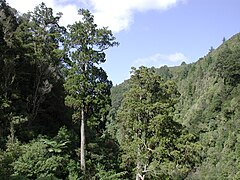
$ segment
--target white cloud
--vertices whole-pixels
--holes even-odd
[[[187,59],[187,58],[184,54],[180,53],[174,53],[176,54],[172,54],[168,56],[169,61],[174,62],[186,61]]]
[[[133,22],[134,20],[134,14],[136,11],[143,12],[141,11],[158,10],[165,10],[175,5],[180,2],[183,2],[183,0],[90,0],[91,3],[93,8],[94,13],[96,20],[97,23],[102,26],[109,26],[110,29],[116,32],[120,32],[119,31],[128,29]]]
[[[60,20],[60,24],[65,26],[65,27],[70,24],[74,24],[73,23],[80,20],[81,18],[78,14],[78,9],[75,5],[69,4],[63,7],[59,7],[57,12],[62,12],[63,14],[62,18]]]
[[[69,0],[7,0],[10,6],[17,9],[19,12],[24,13],[29,11],[33,11],[35,7],[43,2],[45,3],[47,7],[49,7],[53,8],[55,14],[56,13],[61,12],[63,13],[63,17],[60,20],[60,24],[66,26],[75,22],[76,21],[80,20],[80,16],[78,14],[78,9],[77,4],[72,1],[69,4]]]
[[[153,55],[149,57],[144,58],[140,58],[135,61],[133,65],[135,67],[145,66],[150,67],[154,66],[155,67],[160,67],[165,65],[170,66],[180,65],[183,61],[188,62],[189,62],[189,60],[184,54],[177,52],[177,53],[166,55],[167,54],[162,54],[158,53]]]
[[[18,11],[23,12],[31,11],[33,10],[35,6],[39,5],[43,0],[29,0],[31,1],[27,0],[7,0],[7,1],[10,5],[11,6],[17,9]],[[45,2],[47,6],[49,6],[53,7],[54,3],[54,0],[44,0],[44,3]]]
[[[137,11],[141,12],[145,11],[154,10],[165,10],[170,8],[181,2],[185,2],[187,0],[7,0],[8,3],[13,7],[22,12],[32,11],[34,7],[44,1],[48,7],[52,7],[55,12],[63,12],[63,17],[61,23],[66,26],[67,24],[71,24],[80,19],[80,18],[77,14],[77,10],[83,6],[90,9],[94,13],[96,23],[100,26],[108,26],[112,31],[117,32],[128,29],[134,20],[134,13]]]

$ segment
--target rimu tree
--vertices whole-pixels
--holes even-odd
[[[80,135],[81,139],[80,148],[81,170],[85,171],[86,167],[85,153],[86,145],[86,138],[85,136],[86,126],[96,126],[101,125],[103,119],[106,114],[106,107],[110,105],[110,89],[112,85],[111,81],[108,80],[106,72],[98,65],[106,61],[104,50],[110,47],[118,45],[111,31],[106,28],[97,28],[97,26],[94,22],[94,18],[88,10],[80,9],[78,14],[82,15],[82,21],[76,22],[75,24],[68,26],[69,30],[66,37],[65,48],[69,56],[69,60],[66,61],[67,75],[64,87],[67,92],[67,96],[65,100],[66,104],[74,109],[73,119],[81,124],[80,131]]]

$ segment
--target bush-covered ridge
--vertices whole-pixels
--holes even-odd
[[[187,64],[183,62],[181,66],[171,67],[166,66],[159,68],[154,68],[156,72],[166,79],[173,80],[176,84],[181,95],[179,101],[175,107],[176,109],[174,119],[187,127],[189,131],[199,135],[201,144],[203,145],[202,158],[201,164],[196,168],[196,172],[194,172],[187,177],[190,179],[238,179],[240,176],[239,165],[240,156],[239,152],[240,136],[240,93],[240,32],[228,40],[223,42],[218,48],[214,49],[211,48],[208,54],[200,59],[195,63]],[[123,87],[128,87],[127,81],[122,84],[113,88],[112,92],[118,92],[118,87],[121,87],[120,92]],[[117,95],[111,94],[114,98]],[[119,98],[122,94],[117,94]]]

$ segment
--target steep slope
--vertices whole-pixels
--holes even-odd
[[[188,64],[184,63],[180,66],[174,67],[169,67],[165,66],[155,70],[164,78],[170,79],[176,82],[181,96],[176,108],[175,120],[185,125],[190,131],[199,135],[202,144],[204,148],[202,154],[202,166],[196,167],[196,171],[189,175],[189,179],[236,179],[240,178],[240,91],[240,34],[236,34],[231,38],[215,50],[212,49],[207,55],[199,59],[196,63]],[[127,87],[127,82],[125,82],[121,85],[112,89],[113,104],[118,105],[120,102],[125,89],[121,87]],[[119,107],[115,106],[115,110]]]
[[[225,42],[218,48],[199,60],[195,63],[188,65],[183,65],[179,67],[169,68],[173,80],[177,82],[181,96],[180,101],[176,108],[177,112],[175,119],[181,122],[188,127],[190,131],[194,132],[200,135],[200,140],[204,147],[202,164],[198,169],[197,173],[193,174],[190,179],[238,179],[240,176],[239,171],[240,151],[240,130],[240,66],[240,34],[237,34]],[[161,74],[161,67],[159,71]]]

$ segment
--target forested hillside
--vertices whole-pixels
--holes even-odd
[[[199,59],[199,61],[193,64],[191,64],[169,69],[173,77],[172,77],[177,83],[181,96],[180,101],[176,108],[178,111],[174,118],[187,126],[190,131],[200,135],[200,140],[204,148],[203,155],[202,165],[197,169],[197,173],[192,176],[193,179],[200,179],[203,177],[207,179],[237,179],[240,177],[239,166],[240,153],[239,149],[240,137],[239,133],[240,125],[240,75],[240,34],[236,34],[230,39],[224,42],[220,47],[215,50],[211,50],[205,57]]]
[[[240,179],[239,163],[240,157],[240,84],[240,34],[237,34],[228,40],[223,42],[221,46],[216,49],[211,48],[206,56],[200,58],[197,62],[190,64],[182,63],[181,66],[171,67],[152,68],[163,78],[174,81],[177,84],[178,90],[181,95],[178,102],[175,107],[174,120],[182,124],[192,133],[198,136],[201,144],[203,148],[201,152],[201,164],[195,168],[195,172],[190,173],[187,179]],[[127,81],[117,86],[112,88],[112,97],[115,110],[121,104],[119,99],[123,99],[123,92],[128,90],[129,82]]]
[[[132,68],[130,79],[114,87],[108,78],[107,74],[101,66],[106,60],[105,50],[119,45],[111,31],[107,28],[99,28],[94,22],[94,16],[87,10],[81,9],[77,12],[82,16],[82,20],[65,27],[59,24],[62,14],[54,14],[52,9],[42,3],[32,11],[25,14],[20,14],[4,0],[0,0],[0,179],[5,180],[17,179],[22,180],[26,179],[113,180],[134,179],[139,180],[180,179],[240,179],[240,173],[240,111],[240,33],[234,36],[215,50],[211,48],[208,54],[195,63],[187,64],[183,62],[181,66],[174,67],[148,68],[144,67]]]
[[[53,10],[42,3],[32,11],[25,14],[20,14],[13,8],[8,5],[5,0],[0,0],[0,179],[97,179],[112,176],[117,178],[119,172],[118,157],[119,147],[113,138],[107,134],[105,124],[111,102],[110,97],[111,82],[108,78],[106,73],[99,65],[106,61],[104,50],[118,45],[111,31],[106,28],[98,28],[94,22],[94,18],[88,10],[80,9],[78,13],[82,16],[82,20],[66,27],[60,26],[59,21],[61,17],[61,13],[54,15]]]

